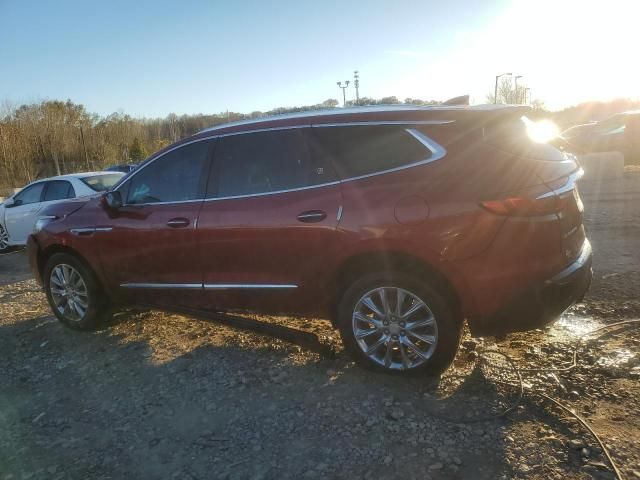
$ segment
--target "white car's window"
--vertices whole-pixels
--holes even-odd
[[[57,180],[53,181],[47,182],[47,185],[44,198],[44,201],[52,201],[71,198],[75,198],[75,192],[73,187],[70,182]]]
[[[41,182],[27,187],[17,194],[14,198],[14,204],[17,206],[30,204],[40,202],[42,193],[45,184]]]
[[[110,189],[117,184],[124,175],[125,174],[119,173],[113,173],[111,174],[95,175],[88,177],[81,178],[82,181],[88,186],[95,191],[100,192]]]

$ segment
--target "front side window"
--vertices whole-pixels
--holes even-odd
[[[42,182],[27,187],[17,194],[14,198],[14,203],[16,206],[21,205],[25,205],[40,202],[41,200],[41,195],[44,187],[44,183]]]
[[[51,181],[47,183],[47,188],[45,194],[44,201],[52,201],[71,198],[75,198],[75,193],[73,187],[70,182],[66,181]]]
[[[331,182],[336,179],[330,168],[312,160],[304,137],[300,129],[281,130],[233,135],[220,139],[215,152],[214,171],[211,177],[211,184],[208,190],[208,196],[226,197],[252,195],[294,189]]]
[[[204,184],[206,180],[208,152],[210,141],[199,141],[178,148],[163,155],[135,174],[123,187],[127,204],[138,204],[174,202],[194,200],[203,198]]]
[[[328,159],[333,163],[341,178],[346,179],[384,171],[425,160],[432,156],[431,151],[422,144],[403,127],[393,126],[370,126],[316,127],[310,129],[311,144],[315,155]]]

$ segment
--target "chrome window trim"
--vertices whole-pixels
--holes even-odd
[[[205,290],[210,290],[212,289],[217,290],[240,289],[293,289],[298,288],[298,285],[292,284],[204,284],[203,286]]]
[[[310,189],[337,185],[341,183],[340,181],[334,181],[326,183],[301,187],[290,189],[259,193],[242,195],[210,198],[205,199],[205,202],[246,198],[271,195],[301,191]]]
[[[123,206],[138,207],[157,205],[170,205],[183,203],[206,202],[247,198],[294,192],[329,186],[334,186],[339,184],[399,171],[409,168],[420,166],[439,160],[446,155],[446,149],[424,134],[414,129],[404,129],[411,135],[433,153],[429,158],[421,161],[364,175],[313,185],[288,189],[250,194],[176,201],[132,204],[124,203]],[[209,141],[230,136],[261,132],[307,128],[390,125],[428,125],[453,123],[453,120],[432,121],[390,121],[350,122],[330,124],[310,124],[290,126],[286,126],[244,131],[218,135],[214,135],[184,143],[167,151],[135,170],[127,180],[128,182],[149,165],[165,155],[179,148],[201,141]],[[122,182],[114,190],[118,190],[126,182]]]
[[[554,190],[547,192],[536,197],[536,200],[550,197],[554,196],[558,196],[573,190],[576,186],[576,182],[584,175],[584,171],[581,167],[576,171],[567,177],[567,181],[560,187]]]
[[[443,125],[453,123],[455,123],[455,120],[425,120],[423,121],[371,121],[353,122],[333,123],[311,124],[310,127],[315,128],[333,127],[352,126],[360,126],[383,125]]]

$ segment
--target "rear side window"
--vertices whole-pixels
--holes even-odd
[[[120,173],[115,174],[111,174],[95,175],[88,177],[81,178],[82,181],[88,186],[95,191],[100,192],[105,191],[111,188],[117,184],[117,183],[124,175]]]
[[[163,155],[133,175],[123,188],[123,192],[127,192],[125,203],[132,204],[161,203],[193,200],[203,198],[204,186],[208,162],[209,141],[200,141],[180,147]]]
[[[330,168],[315,161],[310,156],[304,136],[299,128],[284,130],[241,134],[228,136],[220,139],[215,152],[215,169],[211,176],[211,184],[208,191],[208,197],[242,196],[287,190],[326,183],[335,180],[335,176]]]
[[[75,192],[70,182],[66,181],[51,181],[47,183],[47,187],[45,193],[44,201],[52,201],[64,199],[75,198]]]
[[[339,176],[344,179],[385,171],[425,160],[432,156],[432,152],[402,127],[390,126],[346,126],[344,127],[315,127],[310,129],[310,143],[315,155],[328,160],[334,164]]]

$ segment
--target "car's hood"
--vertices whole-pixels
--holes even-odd
[[[88,203],[92,201],[99,201],[100,195],[91,195],[93,196],[80,197],[62,202],[55,203],[47,207],[41,212],[41,216],[46,216],[50,215],[62,218],[72,214],[82,208]]]

